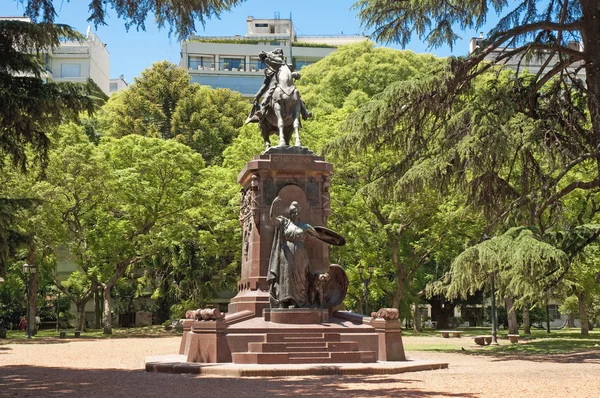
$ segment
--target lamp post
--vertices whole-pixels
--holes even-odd
[[[359,264],[358,269],[359,276],[363,284],[363,292],[364,304],[365,310],[363,314],[368,315],[369,311],[368,307],[369,287],[370,282],[371,282],[374,271],[374,266],[370,265],[367,267],[368,271],[368,277],[365,278],[363,275],[364,271],[364,267]]]
[[[30,303],[31,299],[31,283],[34,276],[37,271],[37,267],[35,265],[31,265],[24,263],[22,267],[23,271],[26,276],[26,304],[27,308],[26,323],[26,338],[31,338],[33,333],[32,332],[33,323],[31,317],[31,307]]]

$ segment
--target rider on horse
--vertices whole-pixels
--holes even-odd
[[[276,76],[280,67],[285,64],[283,56],[283,50],[278,48],[269,53],[262,51],[259,53],[259,57],[263,63],[267,66],[265,70],[265,77],[262,85],[255,96],[253,103],[254,105],[251,115],[247,118],[246,123],[256,122],[258,123],[266,114],[274,91],[277,86],[277,80]],[[300,98],[301,105],[300,108],[301,117],[305,120],[313,115],[306,110],[304,103]],[[260,108],[256,110],[261,96],[267,92],[260,104]],[[296,79],[300,79],[300,74],[294,71],[294,76]]]

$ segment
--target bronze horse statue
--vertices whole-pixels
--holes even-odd
[[[302,146],[299,135],[301,102],[300,95],[294,84],[294,79],[298,79],[301,76],[296,72],[292,72],[287,64],[280,66],[275,77],[277,84],[274,90],[266,113],[259,123],[259,127],[267,149],[271,147],[270,138],[270,134],[277,133],[279,136],[279,146],[290,145],[292,133],[295,133],[295,146]]]

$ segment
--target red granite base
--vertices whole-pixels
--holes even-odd
[[[303,309],[271,310],[265,309],[263,317],[255,317],[251,310],[228,315],[223,319],[208,321],[196,321],[188,320],[184,322],[184,333],[180,348],[180,354],[185,355],[187,362],[214,363],[257,364],[342,363],[374,363],[378,361],[405,361],[399,321],[368,317],[348,312],[336,312],[330,317],[328,311]],[[314,318],[328,319],[317,323],[306,323]],[[275,317],[278,322],[270,321]]]
[[[400,362],[381,362],[365,364],[361,363],[348,364],[334,363],[325,365],[319,364],[292,364],[284,366],[276,364],[210,364],[187,362],[183,355],[166,355],[146,358],[145,368],[147,372],[212,375],[235,377],[271,377],[294,376],[335,375],[389,375],[410,372],[447,369],[449,363],[419,360],[408,360]]]

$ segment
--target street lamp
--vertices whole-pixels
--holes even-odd
[[[373,276],[374,270],[374,266],[370,265],[367,267],[368,271],[368,277],[363,277],[364,269],[362,265],[357,266],[359,276],[363,284],[363,298],[365,308],[364,315],[368,315],[369,311],[368,306],[369,288],[368,288]]]
[[[26,323],[26,338],[31,338],[32,334],[32,326],[30,308],[30,299],[31,283],[35,273],[37,272],[37,268],[35,265],[31,265],[24,263],[22,267],[23,271],[26,276],[26,304],[27,308]]]

